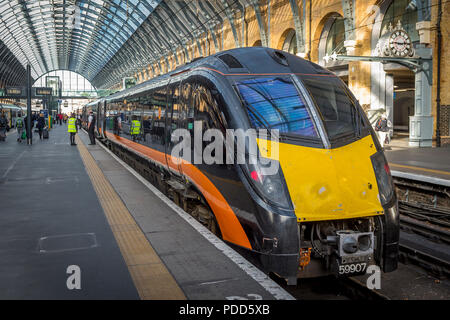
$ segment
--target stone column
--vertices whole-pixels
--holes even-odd
[[[345,40],[344,42],[344,46],[346,49],[346,54],[349,55],[355,55],[356,41],[354,40]]]
[[[409,146],[414,147],[432,147],[433,127],[433,117],[431,114],[431,93],[432,77],[431,72],[432,64],[431,60],[423,63],[421,68],[415,75],[415,112],[414,116],[410,116],[410,127]],[[431,58],[432,50],[431,48],[417,48],[415,53],[419,56],[425,58]]]
[[[393,74],[386,74],[385,81],[385,106],[387,118],[392,124],[392,129],[390,130],[390,134],[391,138],[393,136],[394,114],[394,82],[394,78]]]

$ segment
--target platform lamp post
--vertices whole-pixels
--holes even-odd
[[[26,90],[27,94],[27,133],[26,131],[27,137],[27,143],[28,145],[32,145],[32,130],[31,125],[32,121],[31,116],[32,116],[31,105],[31,94],[32,88],[31,71],[31,67],[28,63],[27,68],[27,85]]]

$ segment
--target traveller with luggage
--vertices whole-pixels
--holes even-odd
[[[18,137],[17,140],[18,142],[22,142],[22,140],[26,139],[26,134],[25,132],[25,137],[23,137],[24,130],[24,126],[23,119],[20,117],[19,116],[16,120],[16,128]]]
[[[41,113],[38,118],[36,126],[38,130],[40,139],[41,141],[43,138],[43,133],[44,129],[46,126],[45,121],[44,114]]]

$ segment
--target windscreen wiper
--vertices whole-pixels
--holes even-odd
[[[362,117],[359,109],[357,105],[353,104],[356,113],[355,118],[356,124],[356,135],[358,139],[361,138],[362,133],[361,126]]]

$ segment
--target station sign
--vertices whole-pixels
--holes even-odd
[[[44,114],[44,116],[46,119],[47,117],[48,119],[49,111],[48,109],[42,109],[41,108],[40,113]]]
[[[128,78],[123,78],[123,88],[124,90],[132,87],[136,85],[136,79],[132,77],[126,77]]]
[[[24,88],[20,87],[6,87],[6,96],[12,96],[10,97],[19,96],[24,96],[25,94],[24,92]]]
[[[38,96],[51,96],[53,92],[53,89],[48,87],[36,87],[35,90],[35,95]]]

